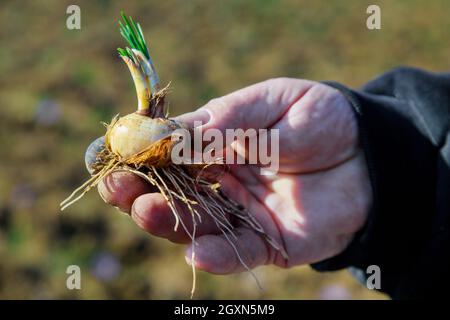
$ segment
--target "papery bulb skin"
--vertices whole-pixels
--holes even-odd
[[[160,140],[171,136],[172,133],[177,129],[182,128],[179,124],[173,120],[162,118],[153,118],[136,113],[133,113],[120,118],[113,126],[110,130],[108,138],[111,150],[113,153],[124,159],[131,157],[144,150],[154,143]]]

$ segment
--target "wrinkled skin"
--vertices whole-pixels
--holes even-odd
[[[241,226],[237,226],[239,246],[246,264],[252,268],[265,264],[274,264],[281,267],[288,267],[316,262],[336,255],[346,248],[355,234],[365,223],[372,196],[364,155],[359,145],[357,123],[352,109],[345,97],[333,88],[311,81],[283,78],[278,78],[259,83],[211,101],[197,111],[180,116],[178,120],[190,125],[197,119],[203,122],[202,129],[215,128],[223,131],[228,128],[275,128],[280,130],[280,165],[278,174],[267,176],[260,175],[259,165],[232,165],[230,172],[224,175],[221,180],[224,193],[246,207],[261,223],[268,234],[282,244],[289,256],[288,261],[254,232]],[[99,186],[99,192],[104,200],[130,214],[137,225],[153,235],[165,238],[177,243],[189,243],[186,254],[188,263],[192,246],[186,233],[180,228],[175,233],[173,216],[163,197],[140,178],[129,173],[117,172],[105,178]],[[205,217],[204,222],[197,227],[196,267],[212,273],[227,274],[244,270],[232,248],[211,220]],[[187,225],[191,227],[189,212],[183,212]]]

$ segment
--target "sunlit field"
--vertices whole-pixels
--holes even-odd
[[[382,10],[382,29],[373,31],[366,29],[366,7],[374,1],[354,0],[310,1],[304,0],[194,1],[76,1],[81,8],[81,30],[67,30],[66,25],[66,8],[73,1],[2,1],[0,5],[0,298],[155,299],[188,298],[192,280],[191,269],[185,264],[183,247],[148,235],[137,227],[128,216],[105,204],[95,191],[61,214],[57,204],[89,177],[84,167],[84,150],[91,141],[105,132],[100,121],[108,121],[116,114],[132,113],[136,103],[135,90],[127,69],[118,56],[116,48],[125,44],[118,31],[119,12],[123,9],[141,22],[151,53],[163,84],[171,83],[171,91],[168,97],[171,116],[193,110],[213,98],[253,83],[280,76],[321,80],[335,80],[355,88],[394,66],[409,65],[436,71],[448,71],[450,64],[450,3],[446,0],[376,1]],[[196,298],[223,299],[386,299],[385,295],[369,290],[357,283],[346,270],[332,273],[317,273],[307,266],[284,270],[274,267],[259,267],[255,272],[264,288],[260,290],[249,273],[217,277],[199,271]],[[74,263],[82,269],[82,290],[66,289],[66,268]]]

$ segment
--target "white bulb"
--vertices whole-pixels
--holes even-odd
[[[168,137],[172,134],[172,132],[180,127],[175,121],[161,118],[152,118],[135,113],[133,113],[120,118],[111,129],[109,133],[109,142],[112,152],[125,159],[130,157],[146,149],[155,142]]]

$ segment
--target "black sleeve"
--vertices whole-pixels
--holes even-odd
[[[426,297],[448,295],[450,287],[450,255],[449,232],[450,198],[450,74],[436,74],[413,68],[399,67],[370,82],[359,90],[353,90],[337,83],[325,82],[341,91],[351,102],[358,120],[360,141],[366,157],[373,193],[373,203],[366,226],[357,233],[349,247],[339,255],[312,265],[317,271],[328,271],[352,267],[365,277],[370,276],[366,271],[369,265],[378,265],[381,271],[381,290],[398,299]]]

